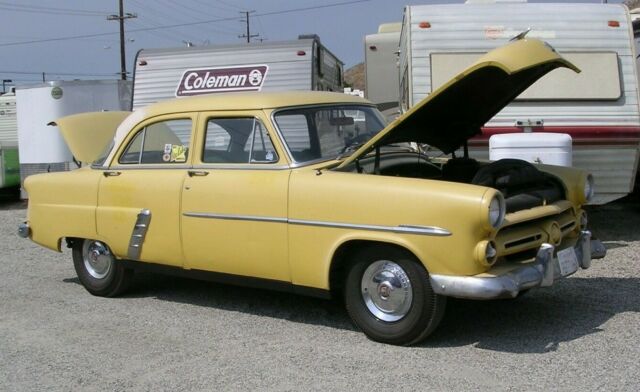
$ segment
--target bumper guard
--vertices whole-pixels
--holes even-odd
[[[547,287],[552,285],[557,279],[568,276],[576,272],[579,267],[586,269],[590,267],[592,259],[603,258],[606,254],[606,249],[601,241],[591,238],[591,232],[586,230],[581,232],[573,248],[577,260],[576,264],[563,264],[562,269],[559,259],[554,256],[555,247],[547,243],[542,244],[539,248],[534,262],[526,264],[521,267],[501,275],[488,277],[484,276],[456,276],[431,274],[430,280],[434,293],[447,296],[470,299],[484,299],[515,298],[521,291],[537,287]]]

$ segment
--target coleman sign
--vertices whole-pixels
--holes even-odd
[[[250,65],[248,66],[193,69],[189,69],[184,72],[176,91],[176,97],[219,92],[246,91],[260,91],[267,74],[268,69],[268,65]]]

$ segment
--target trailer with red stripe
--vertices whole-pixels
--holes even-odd
[[[452,78],[483,54],[521,33],[544,40],[582,70],[579,75],[563,69],[554,70],[519,96],[484,126],[481,133],[469,141],[470,156],[489,159],[489,137],[497,134],[527,132],[566,133],[572,137],[573,165],[593,173],[596,183],[596,195],[592,203],[602,204],[622,197],[633,191],[640,153],[640,113],[633,30],[628,8],[619,4],[588,4],[505,2],[471,2],[463,4],[437,4],[405,7],[399,45],[400,99],[401,110],[405,111]]]

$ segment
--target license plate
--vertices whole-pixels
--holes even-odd
[[[574,272],[578,269],[578,262],[575,251],[572,247],[568,248],[557,252],[557,256],[559,264],[561,275],[565,276]]]

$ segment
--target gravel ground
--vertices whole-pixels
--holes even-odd
[[[629,200],[590,210],[592,228],[609,249],[607,257],[552,287],[531,292],[518,300],[481,302],[450,300],[444,320],[432,337],[421,346],[407,348],[376,344],[354,329],[340,303],[258,290],[253,290],[151,274],[138,274],[133,290],[124,297],[107,299],[90,296],[75,277],[69,249],[59,254],[19,238],[14,232],[27,213],[22,203],[0,203],[0,390],[176,391],[207,390],[362,390],[376,388],[403,390],[640,390],[640,202]]]

